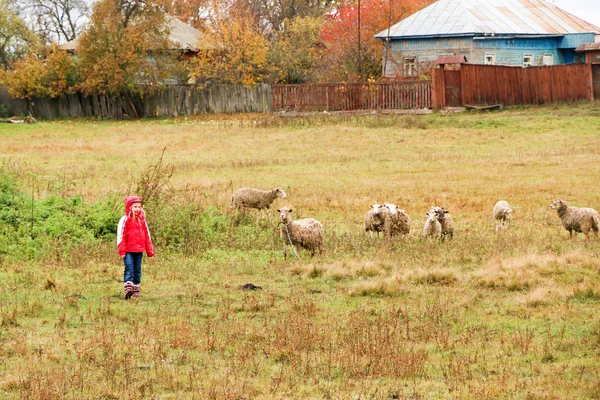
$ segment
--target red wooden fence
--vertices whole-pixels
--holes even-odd
[[[500,104],[507,106],[533,104],[544,104],[563,101],[593,100],[593,91],[591,69],[590,65],[584,64],[575,64],[525,68],[517,67],[462,64],[460,70],[461,79],[460,102],[464,105],[486,106]],[[448,86],[442,68],[433,70],[434,108],[443,108],[449,105]]]
[[[273,85],[273,111],[340,111],[363,110],[398,109],[414,109],[431,108],[431,81],[397,81],[395,82],[376,83],[324,84],[278,85]]]

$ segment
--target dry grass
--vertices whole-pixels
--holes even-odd
[[[76,247],[66,256],[35,262],[0,262],[0,398],[72,398],[335,399],[433,398],[520,399],[598,398],[600,369],[600,251],[597,241],[569,240],[555,213],[547,207],[558,196],[579,205],[600,209],[597,180],[599,104],[507,110],[501,113],[401,118],[393,116],[335,117],[285,121],[263,116],[216,117],[120,122],[86,121],[43,122],[34,126],[0,126],[0,155],[29,178],[24,187],[36,195],[81,193],[87,201],[105,198],[110,192],[127,193],[148,166],[155,164],[165,146],[164,163],[173,167],[167,199],[173,206],[190,201],[221,212],[211,221],[227,233],[218,241],[209,235],[190,239],[196,251],[184,254],[157,244],[157,259],[145,259],[141,300],[121,301],[122,266],[111,241],[94,248]],[[255,216],[238,216],[227,210],[232,191],[243,186],[262,188],[283,187],[290,199],[276,202],[294,207],[298,217],[315,217],[325,225],[325,256],[284,261],[276,224]],[[410,212],[414,231],[405,238],[387,242],[363,233],[363,216],[373,202],[393,202]],[[444,206],[451,211],[456,225],[455,238],[444,243],[419,237],[430,205]],[[491,208],[499,198],[509,201],[515,210],[510,230],[495,235]],[[250,282],[263,288],[254,292],[239,289]]]

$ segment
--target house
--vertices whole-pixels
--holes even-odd
[[[439,56],[465,56],[468,63],[506,65],[523,67],[584,62],[584,55],[574,52],[577,47],[585,43],[593,43],[600,38],[600,28],[589,23],[543,0],[440,0],[374,36],[384,42],[383,73],[386,78],[417,77],[427,73]]]

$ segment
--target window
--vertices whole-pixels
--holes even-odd
[[[404,59],[404,67],[403,65],[404,71],[404,76],[417,76],[417,72],[416,57],[407,57],[405,58]]]
[[[542,58],[542,65],[553,65],[553,55],[551,54],[544,54]]]
[[[523,59],[523,67],[528,67],[533,66],[533,55],[531,54],[524,54]]]
[[[496,63],[496,54],[490,53],[486,53],[484,57],[484,64],[487,65],[495,65]]]

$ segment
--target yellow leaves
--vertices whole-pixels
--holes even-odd
[[[23,60],[14,63],[11,70],[6,73],[6,82],[9,87],[9,94],[14,97],[29,98],[36,96],[53,98],[70,93],[75,89],[79,81],[76,64],[70,54],[53,46],[48,51],[48,55],[45,59],[37,54],[31,53],[25,56]]]
[[[265,39],[248,20],[238,17],[230,20],[221,21],[220,25],[212,32],[208,33],[208,40],[218,44],[219,50],[205,50],[196,58],[190,59],[190,71],[191,79],[198,82],[202,82],[214,80],[224,83],[235,84],[254,84],[262,81],[267,64],[268,56],[268,47]]]
[[[138,84],[154,85],[162,83],[165,79],[171,76],[170,66],[174,63],[174,55],[170,53],[169,31],[164,12],[157,7],[147,4],[136,9],[127,20],[117,0],[101,0],[94,5],[88,30],[80,36],[78,55],[81,61],[82,89],[89,93],[117,93],[131,90]]]

